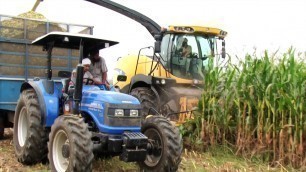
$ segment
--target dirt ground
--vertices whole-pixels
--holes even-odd
[[[4,139],[0,141],[0,172],[14,172],[18,171],[23,172],[28,172],[37,171],[41,172],[50,171],[48,165],[49,164],[38,164],[31,166],[27,166],[22,164],[18,162],[14,152],[13,141],[13,129],[5,129]],[[100,160],[94,160],[93,165],[93,171],[102,172],[132,172],[139,171],[138,167],[136,163],[127,163],[120,161],[118,157]],[[191,156],[184,155],[178,171],[197,171],[202,168],[198,168],[197,170],[186,170],[194,166],[201,167],[205,167],[205,163],[197,159],[198,163],[195,163],[195,158]]]
[[[0,171],[13,171],[17,170],[18,171],[22,171],[22,169],[26,169],[28,167],[21,165],[23,164],[18,163],[17,159],[15,157],[13,145],[12,135],[13,131],[12,129],[5,129],[4,138],[3,140],[0,140]]]
[[[5,129],[4,138],[3,140],[0,140],[0,172],[14,172],[18,171],[23,172],[28,172],[37,171],[39,172],[50,171],[48,165],[49,164],[42,164],[42,163],[31,166],[27,166],[22,164],[18,162],[16,157],[15,156],[14,148],[13,143],[13,129]],[[113,159],[105,160],[94,160],[93,165],[93,171],[138,171],[138,168],[135,163],[126,163],[122,162],[117,158],[111,158]]]
[[[286,169],[276,168],[271,168],[265,164],[250,162],[248,160],[224,153],[221,151],[219,154],[215,152],[198,153],[193,151],[187,151],[185,148],[182,154],[182,160],[180,164],[178,172],[194,172],[213,171],[224,172],[257,171],[291,171]],[[38,164],[31,166],[25,166],[18,162],[14,152],[13,141],[13,129],[5,129],[4,139],[0,141],[0,172],[29,172],[36,171],[41,172],[50,171],[48,165],[49,164]],[[118,157],[112,158],[107,160],[103,159],[94,160],[93,165],[93,171],[102,172],[132,172],[139,171],[138,167],[136,163],[127,163],[120,161]]]

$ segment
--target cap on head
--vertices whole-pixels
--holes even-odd
[[[82,65],[90,65],[91,64],[91,60],[88,58],[86,58],[82,60]]]
[[[186,43],[189,41],[187,40],[189,39],[185,38],[184,37],[183,42],[187,42]]]

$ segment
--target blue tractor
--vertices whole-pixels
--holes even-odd
[[[146,171],[176,171],[181,160],[182,146],[182,139],[177,128],[173,125],[165,118],[160,115],[148,115],[145,117],[141,116],[141,105],[137,98],[132,96],[114,91],[106,90],[103,85],[83,85],[83,66],[80,64],[84,56],[90,49],[95,48],[102,49],[117,44],[118,42],[97,38],[90,35],[75,34],[60,32],[51,32],[34,40],[31,44],[42,46],[47,53],[47,63],[46,78],[35,78],[31,81],[23,83],[20,90],[20,97],[17,104],[14,119],[14,142],[15,152],[19,162],[26,164],[32,164],[46,160],[48,158],[51,170],[60,172],[67,171],[91,171],[94,156],[119,156],[120,159],[126,162],[138,162],[141,170]],[[52,51],[54,47],[60,48],[79,49],[79,64],[77,65],[76,80],[74,87],[68,88],[71,72],[61,71],[57,74],[62,78],[62,85],[52,79]],[[118,81],[126,80],[126,76],[118,76]]]

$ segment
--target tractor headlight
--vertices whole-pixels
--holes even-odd
[[[130,116],[133,117],[137,117],[138,115],[138,110],[130,110]]]
[[[114,117],[115,116],[124,116],[124,110],[122,109],[115,109]]]

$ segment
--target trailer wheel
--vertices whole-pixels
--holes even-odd
[[[36,93],[33,89],[27,89],[22,92],[18,101],[14,117],[14,130],[13,139],[14,143],[15,153],[19,162],[26,164],[34,164],[46,159],[47,151],[47,139],[48,141],[47,133],[41,123],[41,112],[39,108],[39,104],[38,99]]]
[[[4,121],[3,117],[0,116],[0,139],[3,139],[4,133]]]
[[[142,116],[147,116],[150,108],[155,107],[157,111],[159,106],[154,92],[149,88],[145,87],[139,87],[132,89],[132,90],[130,94],[135,97],[140,101],[142,108]],[[155,114],[155,112],[151,110],[150,113],[151,114]]]
[[[181,160],[182,148],[183,150],[182,143],[182,138],[177,127],[173,126],[165,117],[159,116],[153,116],[146,118],[141,129],[142,133],[148,137],[149,144],[147,156],[145,162],[139,162],[140,169],[143,171],[157,171],[155,172],[164,171],[177,171]]]
[[[51,171],[63,172],[67,171],[72,172],[84,172],[92,170],[93,150],[93,144],[91,140],[91,134],[88,129],[88,127],[82,118],[72,115],[64,115],[57,118],[51,128],[49,139],[48,147],[49,153],[48,155]]]

